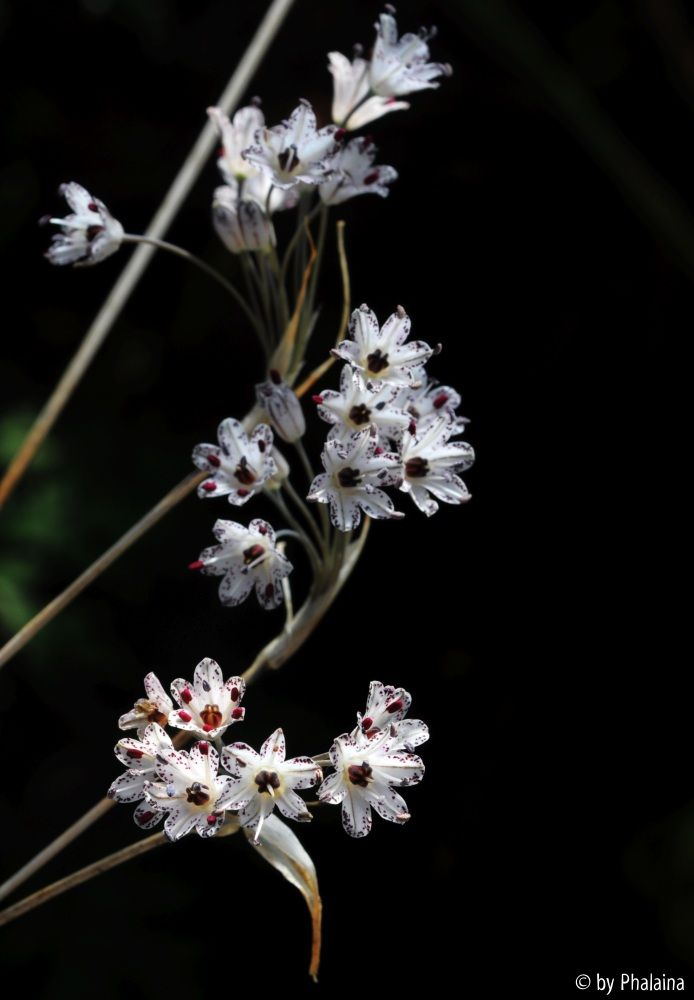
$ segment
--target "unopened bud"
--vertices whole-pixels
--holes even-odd
[[[268,380],[256,386],[256,394],[259,405],[266,411],[277,434],[286,442],[294,442],[305,434],[305,420],[300,402],[294,392],[275,370],[269,373]]]
[[[215,192],[213,202],[212,215],[214,227],[221,240],[231,252],[236,254],[248,251],[266,251],[277,244],[273,225],[259,204],[250,200],[238,200],[230,187],[220,187]]]

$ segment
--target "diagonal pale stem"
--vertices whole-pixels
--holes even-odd
[[[93,877],[109,870],[126,861],[145,853],[168,842],[164,833],[159,832],[144,839],[140,840],[77,871],[39,890],[0,912],[0,927],[21,916],[38,906],[64,892],[87,881]]]
[[[0,650],[0,668],[5,664],[18,652],[49,622],[68,605],[88,586],[167,513],[194,490],[205,477],[206,473],[193,473],[187,477],[166,495],[163,499],[92,564],[75,580],[14,635]]]
[[[0,510],[20,479],[63,409],[121,312],[155,252],[155,247],[143,244],[137,248],[120,275],[52,394],[44,406],[0,483]],[[218,102],[218,106],[227,113],[237,105],[295,0],[273,0],[255,34]],[[144,235],[148,238],[159,239],[165,234],[195,182],[217,141],[216,128],[211,122],[207,122]]]

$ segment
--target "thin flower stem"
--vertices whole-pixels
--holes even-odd
[[[12,894],[16,889],[66,847],[112,808],[114,801],[107,798],[103,798],[87,812],[0,886],[0,901]],[[1,923],[3,914],[0,914]]]
[[[301,439],[297,439],[294,444],[305,472],[310,486],[314,479],[314,472],[302,441]],[[329,516],[327,508],[325,504],[319,504],[319,514],[324,542],[326,545],[330,534],[330,527]]]
[[[346,254],[344,238],[345,223],[342,219],[337,222],[337,240],[343,291],[343,306],[341,319],[335,343],[335,347],[344,339],[348,326],[351,307],[351,288],[348,259]],[[294,392],[300,398],[330,369],[335,362],[336,358],[332,356],[316,367]]]
[[[275,505],[280,511],[295,532],[301,536],[304,541],[304,546],[310,561],[315,580],[319,578],[321,573],[321,559],[317,549],[315,547],[297,519],[293,515],[282,497],[277,490],[265,490],[266,495]]]
[[[282,281],[285,283],[291,255],[296,252],[297,245],[302,236],[305,236],[306,230],[320,209],[323,202],[319,200],[318,204],[305,215],[300,215],[296,229],[288,244],[283,257],[281,269]]]
[[[305,353],[311,331],[310,321],[314,310],[315,294],[325,247],[329,210],[327,205],[321,203],[320,209],[319,228],[318,238],[316,244],[316,257],[309,283],[305,313],[307,319],[305,327],[301,332],[298,345],[301,358]]]
[[[95,876],[103,873],[126,861],[143,854],[168,842],[164,832],[159,832],[144,839],[140,840],[73,873],[37,891],[0,913],[0,926],[3,926],[62,893],[89,880]]]
[[[132,234],[126,234],[123,238],[123,242],[138,244],[146,244],[173,254],[194,265],[214,280],[230,294],[241,308],[256,332],[261,336],[258,319],[242,295],[235,286],[216,270],[201,259],[183,248],[164,240]]]
[[[175,487],[157,504],[60,594],[47,605],[13,636],[0,650],[0,669],[18,652],[60,612],[66,607],[87,587],[107,569],[167,513],[194,490],[207,474],[195,472],[189,475]]]
[[[154,253],[154,247],[144,245],[137,248],[120,275],[53,392],[41,411],[0,483],[0,510],[20,479],[73,393],[137,285]],[[218,102],[218,106],[227,114],[235,108],[293,4],[295,0],[273,0],[255,34]],[[178,173],[145,234],[148,238],[157,239],[164,235],[181,207],[218,140],[216,127],[208,121]]]
[[[331,585],[317,593],[311,593],[294,618],[291,630],[283,632],[264,647],[242,676],[248,684],[266,669],[277,669],[283,665],[313,632],[338,595],[360,557],[369,531],[370,519],[367,518],[358,539],[344,548],[342,564],[335,571]]]
[[[288,477],[283,481],[282,485],[295,506],[301,513],[309,527],[320,549],[325,552],[326,546],[326,539],[322,536],[312,513],[300,495],[296,492]]]
[[[258,318],[258,331],[262,346],[267,360],[270,356],[272,340],[271,329],[272,324],[267,301],[259,284],[259,280],[252,256],[247,253],[242,253],[239,257],[249,297],[254,311]]]

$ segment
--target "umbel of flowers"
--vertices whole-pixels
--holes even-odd
[[[259,842],[263,825],[276,807],[284,817],[303,823],[312,820],[312,814],[298,792],[317,785],[318,803],[341,805],[343,827],[351,837],[366,837],[372,826],[372,810],[386,820],[402,825],[411,815],[398,790],[421,781],[425,766],[413,750],[429,738],[425,723],[405,718],[412,702],[408,691],[372,681],[364,713],[357,713],[357,725],[349,732],[336,737],[328,753],[287,759],[283,729],[277,727],[257,751],[244,742],[222,743],[228,729],[244,718],[245,710],[239,706],[246,685],[238,676],[224,681],[219,664],[208,658],[196,665],[193,684],[177,679],[171,685],[172,698],[182,707],[176,710],[155,675],[148,673],[144,684],[150,700],[136,702],[133,710],[120,717],[120,729],[138,728],[138,739],[122,738],[115,747],[116,756],[127,770],[111,784],[108,795],[121,803],[138,803],[133,817],[140,828],[150,829],[163,821],[166,836],[174,842],[194,830],[202,837],[213,836],[231,815]],[[168,725],[198,738],[188,752],[177,748],[165,730]],[[334,772],[324,778],[323,767],[331,767]]]

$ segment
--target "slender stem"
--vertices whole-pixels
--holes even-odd
[[[0,483],[0,510],[20,479],[55,422],[117,319],[153,256],[154,247],[144,245],[137,248],[120,275],[53,392],[41,411]],[[227,113],[237,105],[295,0],[273,0],[255,34],[218,102],[218,106]],[[218,140],[215,126],[208,121],[178,173],[145,234],[149,238],[157,239],[163,236],[178,212]]]
[[[37,891],[0,913],[0,926],[4,925],[68,890],[87,881],[95,876],[103,873],[130,859],[146,853],[153,848],[165,844],[167,839],[164,833],[159,832],[144,839],[140,840],[73,873]]]
[[[310,595],[295,617],[290,631],[284,631],[263,648],[242,676],[248,684],[266,669],[279,669],[305,641],[315,629],[336,598],[357,562],[368,535],[371,520],[367,519],[357,540],[347,547],[341,565],[335,574],[331,585],[319,593]]]
[[[315,216],[322,206],[320,199],[318,203],[306,216],[299,213],[299,217],[296,229],[288,244],[283,257],[281,270],[283,283],[285,281],[291,255],[295,252],[298,242],[302,236],[305,236],[306,228],[313,220]]]
[[[266,495],[275,505],[280,511],[295,532],[301,536],[304,540],[305,548],[310,560],[314,576],[314,578],[319,579],[321,568],[321,560],[318,552],[299,522],[291,512],[280,493],[276,490],[269,489],[265,491]]]
[[[271,335],[269,331],[270,324],[265,301],[258,296],[257,274],[250,254],[243,252],[239,257],[248,294],[254,312],[258,318],[258,331],[266,358],[267,360],[271,353]]]
[[[104,797],[93,807],[42,850],[11,877],[0,886],[0,901],[12,894],[16,889],[66,847],[112,808],[114,801]],[[0,924],[3,916],[0,915]]]
[[[71,584],[47,605],[13,636],[0,650],[0,668],[5,664],[18,652],[60,612],[167,513],[194,490],[205,477],[205,473],[195,472],[185,478],[114,544],[94,562]]]
[[[348,260],[346,254],[344,237],[345,223],[342,219],[337,222],[337,241],[343,290],[343,306],[341,319],[335,343],[335,347],[343,340],[347,331],[351,306],[351,287]],[[312,371],[294,392],[299,397],[303,396],[332,366],[335,362],[335,357],[331,356]]]
[[[181,247],[166,241],[145,236],[126,234],[123,238],[123,242],[138,244],[146,244],[173,254],[194,265],[222,286],[234,299],[243,311],[253,327],[262,339],[258,318],[251,309],[243,296],[234,285],[216,270],[200,258]]]
[[[313,482],[314,476],[314,472],[302,441],[300,438],[294,444],[307,477],[309,485]],[[330,534],[330,525],[327,507],[323,504],[319,504],[319,514],[324,542],[326,544]]]
[[[282,485],[291,499],[295,506],[301,513],[309,527],[317,543],[322,550],[325,550],[325,541],[318,529],[314,516],[300,495],[296,491],[288,478],[282,481]]]

